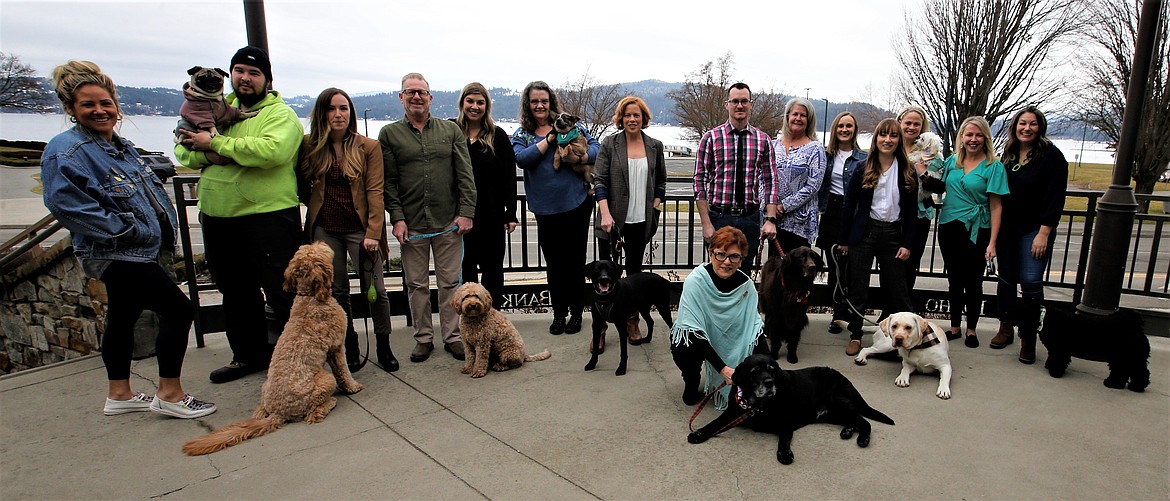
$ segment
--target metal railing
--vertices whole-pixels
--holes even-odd
[[[644,269],[662,271],[689,270],[706,261],[699,222],[692,196],[667,194],[658,231],[648,244]],[[1064,210],[1057,240],[1052,249],[1053,258],[1045,275],[1045,286],[1070,290],[1074,303],[1078,303],[1082,297],[1097,201],[1103,192],[1070,190],[1067,195],[1070,200],[1086,199],[1087,210]],[[1170,262],[1163,242],[1170,216],[1163,214],[1137,214],[1131,238],[1130,255],[1125,273],[1122,293],[1170,299]],[[519,230],[506,236],[505,275],[544,272],[545,266],[532,233],[534,217],[527,209],[527,198],[522,193],[518,198]],[[182,253],[189,277],[195,276],[190,227],[185,208],[198,204],[188,190],[198,180],[198,176],[177,176],[172,180],[178,208]],[[218,330],[221,321],[215,318],[214,306],[200,305],[199,293],[216,290],[215,283],[187,280],[188,292],[197,308],[196,329],[198,345],[202,346],[202,333]],[[920,277],[945,277],[945,270],[932,222],[931,235],[920,266]],[[1170,204],[1170,195],[1137,195],[1138,199]],[[690,186],[690,177],[670,177],[668,183]],[[404,292],[392,292],[392,304],[405,305]],[[385,270],[384,277],[402,279],[401,269]],[[590,260],[597,256],[596,241],[590,245]],[[524,286],[505,285],[509,287],[533,287],[529,284]]]

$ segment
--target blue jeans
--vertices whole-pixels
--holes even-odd
[[[1005,320],[1005,314],[1009,314],[1018,302],[1016,290],[1018,284],[1023,299],[1032,302],[1042,301],[1044,297],[1042,282],[1044,273],[1050,261],[1056,233],[1050,232],[1048,242],[1048,252],[1039,260],[1032,256],[1031,249],[1032,244],[1039,231],[1038,229],[1027,233],[1011,235],[1001,235],[996,248],[999,267],[999,279],[997,283],[998,312],[1001,320]]]
[[[744,233],[747,240],[748,249],[743,250],[744,254],[744,264],[740,267],[747,273],[751,272],[755,257],[758,251],[760,240],[760,212],[737,216],[722,214],[710,211],[709,216],[712,225],[716,231],[725,226],[732,226],[740,230]]]

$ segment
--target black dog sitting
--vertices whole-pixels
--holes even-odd
[[[1128,387],[1133,392],[1143,392],[1151,382],[1148,361],[1151,350],[1149,341],[1145,334],[1141,316],[1132,310],[1122,309],[1109,316],[1100,316],[1046,304],[1039,335],[1040,339],[1047,349],[1048,357],[1045,366],[1053,378],[1063,377],[1072,357],[1101,362],[1108,362],[1110,375],[1103,381],[1106,387],[1117,389]]]
[[[592,281],[595,297],[592,307],[592,323],[593,337],[590,351],[592,356],[583,370],[592,371],[596,366],[606,322],[613,323],[618,330],[620,342],[620,362],[615,372],[618,376],[625,375],[627,366],[627,342],[628,334],[627,319],[639,312],[648,325],[641,343],[650,343],[653,333],[653,322],[650,315],[650,307],[654,306],[668,326],[673,327],[671,311],[671,286],[668,280],[656,274],[647,272],[636,273],[626,278],[621,278],[621,269],[613,261],[594,261],[586,266],[584,275]]]
[[[797,351],[802,331],[810,323],[807,315],[808,301],[816,276],[825,268],[824,263],[819,254],[808,247],[799,247],[782,256],[774,252],[761,271],[761,279],[759,309],[765,316],[764,330],[767,334],[773,359],[778,359],[781,341],[787,343],[787,361],[794,364],[798,362]]]
[[[782,370],[777,363],[766,355],[751,355],[736,367],[733,376],[732,400],[723,413],[706,426],[689,434],[687,440],[693,444],[702,443],[731,425],[744,414],[750,414],[743,423],[753,430],[778,434],[777,460],[783,464],[791,464],[795,459],[790,445],[794,431],[808,424],[821,422],[842,425],[841,440],[850,439],[856,432],[858,446],[864,448],[870,444],[871,426],[865,417],[894,426],[894,421],[884,414],[870,407],[847,378],[835,369],[824,367],[814,367],[790,371]]]

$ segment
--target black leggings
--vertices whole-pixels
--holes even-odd
[[[647,242],[645,236],[647,222],[631,223],[624,224],[620,233],[623,243],[622,251],[624,260],[624,268],[626,276],[643,271],[643,259]],[[613,260],[612,248],[613,242],[608,239],[598,239],[598,260]],[[620,267],[623,263],[617,263]]]
[[[948,296],[950,305],[950,327],[955,328],[959,327],[965,311],[967,329],[975,330],[979,319],[983,293],[983,279],[986,263],[984,256],[990,240],[990,229],[979,229],[976,243],[971,241],[969,231],[962,221],[953,221],[939,226],[939,241],[946,267],[946,274],[948,281]]]
[[[133,328],[143,310],[153,311],[160,316],[160,328],[156,341],[159,378],[179,378],[193,318],[193,309],[189,299],[156,262],[144,263],[124,261],[113,261],[99,278],[105,285],[108,301],[105,332],[102,338],[102,356],[109,380],[127,380],[130,375],[130,366],[134,345]]]
[[[548,282],[554,314],[554,318],[563,318],[568,314],[580,316],[583,308],[584,294],[584,268],[589,234],[589,220],[593,203],[591,197],[586,197],[581,205],[567,212],[548,215],[536,215],[539,245],[546,261]]]

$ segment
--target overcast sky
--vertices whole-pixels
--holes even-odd
[[[457,90],[472,80],[489,86],[519,89],[532,80],[544,80],[555,86],[580,78],[586,71],[603,84],[653,79],[680,82],[700,64],[730,51],[735,55],[735,76],[753,87],[803,95],[840,102],[861,99],[880,101],[865,89],[886,87],[897,65],[891,43],[904,29],[903,4],[917,6],[918,0],[738,1],[593,0],[579,3],[568,0],[514,2],[449,0],[379,1],[350,0],[324,1],[266,0],[265,7],[275,88],[286,95],[315,95],[328,86],[338,86],[353,94],[397,90],[403,73],[422,72],[435,90]],[[0,50],[18,55],[44,76],[70,58],[96,61],[121,86],[179,88],[187,79],[186,70],[193,65],[227,67],[233,53],[247,42],[242,0],[79,2],[0,0]]]

